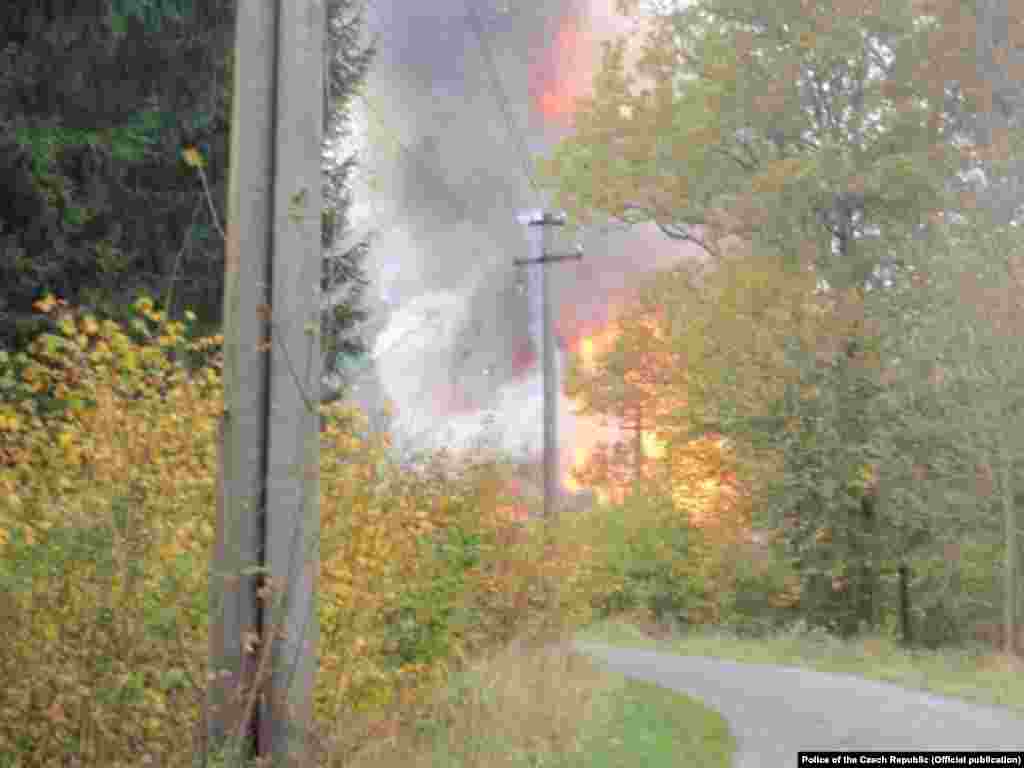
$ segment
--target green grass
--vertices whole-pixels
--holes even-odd
[[[655,768],[683,765],[692,765],[713,768],[730,766],[735,748],[735,741],[723,717],[689,697],[649,683],[629,680],[611,698],[611,712],[602,734],[589,745],[587,765],[597,768],[632,768],[639,765]]]
[[[625,620],[609,620],[594,624],[580,631],[576,636],[581,640],[597,642],[622,647],[639,648],[655,650],[663,647],[663,645],[645,633],[637,625]]]
[[[392,741],[365,750],[345,768],[547,768],[625,768],[639,765],[660,768],[684,764],[721,768],[730,765],[736,744],[723,718],[694,699],[648,683],[631,681],[563,645],[539,649],[512,649],[453,677],[439,693],[428,714],[413,728],[403,727]]]
[[[749,663],[774,664],[849,674],[892,683],[911,689],[923,690],[985,704],[1000,706],[1024,713],[1024,667],[1021,661],[978,649],[908,650],[901,648],[890,638],[871,636],[845,642],[836,638],[809,633],[783,633],[759,639],[744,639],[713,628],[695,629],[664,640],[655,640],[634,625],[622,620],[611,620],[594,625],[579,634],[580,639],[624,647],[655,649],[682,655],[705,656]]]

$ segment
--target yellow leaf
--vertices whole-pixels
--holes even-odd
[[[33,303],[33,308],[41,312],[46,313],[50,312],[56,304],[56,301],[52,294],[47,294],[44,299],[37,301]]]
[[[182,151],[183,160],[189,167],[196,168],[202,168],[205,166],[205,162],[202,156],[195,147],[188,147]]]

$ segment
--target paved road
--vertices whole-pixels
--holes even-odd
[[[608,668],[632,678],[647,681],[694,696],[725,716],[737,741],[736,768],[796,768],[799,750],[1024,750],[1024,720],[1009,712],[851,676],[785,667],[750,664],[577,642],[574,646],[602,660]]]

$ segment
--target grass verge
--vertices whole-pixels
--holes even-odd
[[[691,698],[645,683],[635,682],[606,671],[564,642],[543,648],[509,649],[454,676],[419,717],[392,729],[388,737],[362,750],[350,764],[351,768],[374,766],[381,768],[513,768],[539,766],[558,768],[614,768],[641,765],[657,768],[686,764],[713,768],[729,766],[736,745],[723,718]]]
[[[730,766],[737,745],[723,717],[691,698],[646,682],[627,680],[611,700],[612,713],[599,740],[594,740],[587,764],[595,768],[630,768],[640,765],[656,768],[683,765],[698,765],[714,768]]]
[[[626,619],[614,619],[593,625],[579,634],[580,639],[620,646],[653,649],[682,655],[703,656],[749,663],[786,665],[836,673],[845,673],[985,704],[1001,706],[1024,714],[1024,661],[975,648],[928,650],[905,650],[889,638],[869,635],[849,642],[818,633],[788,632],[756,639],[744,639],[715,628],[696,628],[661,639],[653,638]]]

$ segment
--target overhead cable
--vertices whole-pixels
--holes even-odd
[[[471,26],[481,46],[481,51],[488,73],[491,88],[494,94],[506,125],[509,136],[518,146],[518,151],[524,175],[534,192],[540,197],[540,190],[533,176],[530,166],[529,155],[524,137],[516,124],[510,111],[507,97],[503,88],[489,39],[485,32],[482,22],[473,5],[473,0],[466,0],[467,20]]]

